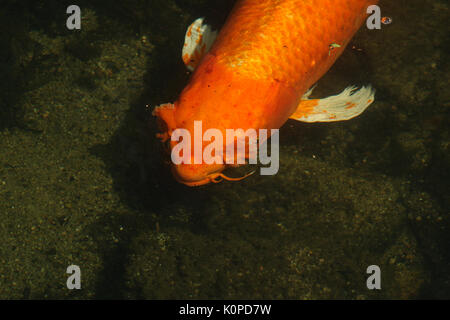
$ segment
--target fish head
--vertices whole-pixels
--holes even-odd
[[[170,154],[171,170],[175,179],[179,182],[189,186],[199,186],[213,182],[214,183],[220,182],[224,177],[221,172],[226,168],[226,164],[217,162],[207,163],[202,159],[198,160],[194,151],[194,127],[188,126],[183,128],[178,125],[175,120],[175,112],[178,101],[174,104],[164,104],[157,107],[153,113],[157,118],[160,129],[162,132],[157,135],[163,143],[168,154]],[[201,154],[205,145],[201,141]],[[180,133],[186,133],[186,135],[180,135]]]

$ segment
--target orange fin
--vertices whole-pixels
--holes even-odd
[[[191,71],[193,71],[199,63],[203,57],[209,50],[214,42],[217,35],[217,31],[213,31],[209,25],[203,24],[204,18],[197,18],[188,28],[186,32],[184,45],[182,52],[182,58],[187,68]]]
[[[339,94],[322,99],[308,99],[308,98],[312,91],[312,89],[307,92],[299,104],[296,110],[289,118],[292,119],[304,122],[327,122],[347,120],[354,118],[363,112],[374,100],[375,90],[370,86],[358,88],[354,86],[347,87],[346,89]]]

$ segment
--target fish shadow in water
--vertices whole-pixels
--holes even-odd
[[[112,138],[109,143],[92,147],[89,152],[102,159],[113,180],[114,190],[130,210],[128,213],[110,212],[104,215],[99,221],[92,225],[89,232],[96,241],[102,254],[104,269],[100,272],[95,291],[95,297],[101,299],[116,299],[125,298],[126,287],[125,282],[126,267],[129,260],[131,241],[142,231],[155,230],[176,224],[170,217],[178,207],[195,214],[190,222],[198,233],[205,226],[203,220],[209,192],[207,188],[190,188],[176,182],[172,177],[169,164],[170,158],[155,134],[160,131],[154,117],[150,114],[154,107],[162,103],[173,102],[186,84],[189,76],[181,59],[181,50],[187,26],[179,22],[178,12],[171,12],[168,5],[160,1],[147,4],[156,8],[147,8],[148,12],[157,12],[163,10],[167,12],[152,17],[148,32],[156,41],[155,48],[151,51],[146,68],[147,72],[144,77],[146,91],[132,103],[121,125]],[[217,2],[216,6],[210,3],[207,9],[205,4],[200,13],[209,11],[222,13],[218,20],[225,20],[227,11],[222,8],[225,6],[231,8],[232,3]],[[120,236],[116,245],[109,244],[107,230],[118,230],[122,226],[126,226]],[[173,23],[163,20],[169,16]],[[122,10],[112,10],[114,15]],[[110,10],[100,14],[111,14]],[[178,4],[183,7],[184,0]]]

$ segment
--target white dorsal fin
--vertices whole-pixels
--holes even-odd
[[[290,117],[290,119],[306,122],[327,122],[347,120],[354,118],[363,112],[374,100],[375,90],[370,86],[358,88],[354,86],[347,87],[346,89],[339,94],[322,99],[308,99],[308,97],[311,93],[311,89],[304,95],[295,112]]]
[[[217,31],[213,31],[209,25],[203,24],[204,18],[197,18],[188,28],[186,32],[184,45],[182,52],[182,58],[187,68],[191,71],[193,71],[199,63],[202,58],[209,50],[214,42],[217,35]]]

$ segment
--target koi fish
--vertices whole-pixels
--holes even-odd
[[[339,94],[322,99],[309,99],[310,89],[331,67],[365,19],[367,7],[378,0],[240,0],[236,4],[219,34],[206,25],[202,18],[196,20],[187,30],[182,55],[183,60],[189,70],[194,71],[189,81],[176,102],[159,105],[152,113],[157,117],[163,132],[157,136],[164,142],[169,142],[171,151],[180,142],[171,138],[172,134],[179,127],[194,133],[194,122],[201,121],[204,130],[215,128],[224,133],[228,129],[278,129],[289,119],[307,122],[326,122],[348,120],[361,114],[374,100],[374,89],[370,86],[358,88],[351,85]],[[242,178],[229,178],[221,172],[231,164],[225,161],[211,164],[194,162],[196,155],[192,152],[192,161],[172,165],[172,172],[177,181],[189,186],[197,186],[223,180],[239,180]],[[203,141],[202,148],[207,147]]]

